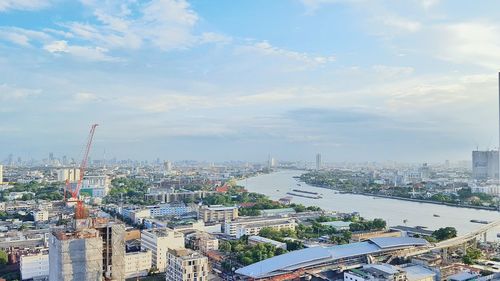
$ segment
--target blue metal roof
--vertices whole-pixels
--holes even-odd
[[[291,252],[264,260],[236,270],[236,273],[254,278],[259,278],[276,275],[298,269],[304,267],[311,266],[327,262],[331,262],[336,260],[381,252],[388,249],[401,248],[413,246],[422,246],[427,245],[427,241],[423,239],[415,238],[398,237],[394,238],[391,237],[387,238],[376,238],[368,241],[328,247],[318,247],[308,248]]]
[[[426,240],[418,238],[404,237],[388,237],[384,238],[373,238],[368,240],[374,243],[381,248],[384,249],[403,247],[414,246],[424,246],[428,244]]]

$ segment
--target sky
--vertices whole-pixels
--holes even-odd
[[[76,156],[80,154],[92,123],[98,123],[92,157],[144,159],[195,160],[221,161],[226,160],[265,161],[270,154],[279,160],[314,161],[315,153],[321,153],[324,162],[353,161],[376,161],[433,162],[470,159],[472,149],[492,149],[498,147],[498,72],[500,64],[500,3],[496,1],[385,0],[192,0],[111,1],[105,0],[0,0],[0,161],[10,153],[23,158],[46,158],[48,154]]]

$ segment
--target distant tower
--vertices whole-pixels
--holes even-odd
[[[320,170],[322,166],[322,162],[321,155],[322,154],[318,153],[316,155],[316,170]]]
[[[166,173],[170,173],[172,170],[172,162],[170,161],[165,161],[164,164],[164,169]]]

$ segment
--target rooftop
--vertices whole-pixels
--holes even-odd
[[[370,254],[374,254],[393,249],[428,245],[427,240],[416,238],[401,237],[391,238],[377,238],[362,242],[324,247],[320,247],[308,248],[291,252],[264,260],[239,269],[235,273],[254,278],[261,278],[269,276],[277,275],[295,270],[304,267],[318,265],[323,263],[332,262],[340,259],[360,256]]]

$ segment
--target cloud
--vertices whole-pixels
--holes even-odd
[[[19,101],[26,100],[30,98],[38,96],[42,91],[38,89],[18,88],[7,84],[0,84],[0,101]]]
[[[27,29],[15,27],[0,27],[0,40],[4,40],[25,47],[31,47],[33,42],[44,41],[49,40],[51,37],[45,33],[40,31],[29,30]]]
[[[74,95],[74,101],[78,103],[84,103],[95,102],[99,102],[102,100],[98,96],[92,93],[85,92],[81,92]]]
[[[127,5],[123,3],[119,5],[104,5],[99,1],[84,1],[84,4],[92,10],[97,21],[95,24],[76,22],[72,22],[64,24],[67,29],[76,36],[81,39],[95,42],[99,45],[109,48],[114,48],[137,49],[146,43],[164,50],[178,49],[188,47],[196,42],[196,37],[192,33],[192,29],[198,21],[198,16],[190,7],[189,3],[184,0],[153,0],[141,5],[136,5],[137,9],[132,13]]]
[[[382,75],[383,78],[387,78],[392,77],[390,78],[401,76],[406,76],[412,74],[415,70],[411,67],[388,66],[386,65],[374,65],[373,67],[372,65],[372,70],[376,73]]]
[[[203,44],[206,43],[216,43],[227,44],[231,42],[232,42],[232,38],[228,36],[222,34],[211,32],[206,32],[202,33],[199,39],[199,42]]]
[[[309,15],[313,15],[321,6],[331,4],[351,4],[366,1],[364,0],[301,0],[302,5],[303,4],[306,9],[306,14]]]
[[[48,7],[51,3],[51,1],[49,0],[0,0],[0,12],[3,12],[11,10],[37,10]]]
[[[105,61],[116,62],[121,61],[121,59],[113,57],[107,55],[108,50],[104,48],[87,46],[69,45],[67,41],[63,40],[55,41],[48,44],[44,45],[44,49],[49,52],[55,54],[67,53],[75,56],[93,61]]]
[[[456,63],[463,64],[477,65],[492,70],[498,70],[500,63],[500,39],[497,34],[500,34],[500,25],[496,23],[486,22],[481,21],[479,22],[466,22],[438,25],[433,28],[429,52],[439,58]]]
[[[272,45],[266,41],[262,41],[247,45],[243,45],[237,48],[237,52],[242,53],[251,53],[260,55],[290,60],[304,64],[305,67],[317,66],[327,64],[335,61],[335,56],[329,56],[313,55],[303,52],[298,52],[276,47]]]
[[[439,4],[440,0],[419,0],[419,2],[425,9],[429,9]]]
[[[314,123],[331,124],[336,123],[340,124],[342,123],[346,124],[359,123],[370,122],[377,119],[381,119],[381,116],[373,113],[368,112],[361,108],[303,108],[294,110],[288,112],[287,115],[295,120],[295,121],[303,123]]]
[[[416,32],[420,30],[421,28],[421,24],[420,22],[411,20],[397,16],[393,15],[387,15],[378,19],[381,23],[387,27],[395,29],[400,31],[411,32]]]

